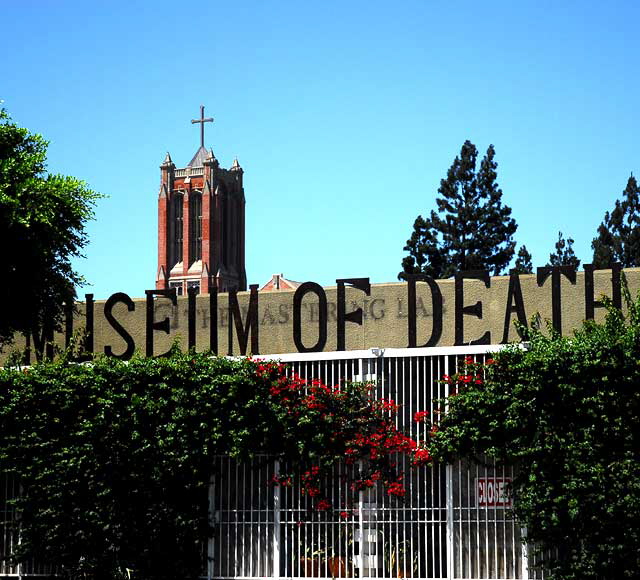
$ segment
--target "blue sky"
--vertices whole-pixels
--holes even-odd
[[[584,262],[591,261],[591,241],[604,214],[620,195],[631,172],[640,175],[640,136],[638,33],[640,2],[543,1],[449,2],[421,1],[224,2],[0,0],[2,20],[0,98],[17,123],[50,139],[49,170],[85,179],[92,188],[109,196],[98,203],[95,221],[87,226],[91,241],[78,267],[98,299],[120,290],[137,297],[154,286],[157,264],[157,200],[160,164],[168,150],[178,166],[185,166],[199,145],[199,129],[190,123],[203,103],[216,123],[207,126],[206,141],[224,168],[237,156],[245,171],[248,282],[262,285],[275,272],[295,280],[332,284],[339,277],[369,276],[373,283],[395,281],[415,217],[434,209],[438,185],[466,138],[483,152],[494,143],[500,186],[519,226],[515,239],[532,251],[535,265],[544,265],[560,231],[575,239],[575,251]]]

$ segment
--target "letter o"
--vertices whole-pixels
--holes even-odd
[[[328,315],[327,300],[325,291],[319,284],[312,282],[305,282],[298,287],[294,295],[293,310],[293,339],[298,352],[320,352],[324,349],[327,339],[327,329]],[[318,298],[319,310],[318,327],[318,339],[315,345],[307,348],[302,341],[302,314],[301,310],[303,298],[308,293],[314,293]]]

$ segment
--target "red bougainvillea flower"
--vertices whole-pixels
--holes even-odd
[[[422,466],[430,462],[431,458],[430,454],[428,450],[423,448],[421,448],[416,450],[414,454],[411,462],[414,467]]]
[[[316,505],[316,510],[319,511],[325,511],[331,508],[331,504],[328,500],[324,499],[321,499]]]
[[[304,495],[307,495],[311,497],[316,497],[320,495],[320,489],[317,487],[312,486],[302,487],[301,493]]]
[[[419,423],[424,422],[425,422],[430,412],[426,411],[419,411],[414,414],[414,421]]]
[[[274,474],[271,478],[268,483],[274,486],[292,487],[292,480],[291,476],[286,475],[280,476]]]
[[[348,519],[352,514],[348,511],[341,511],[340,514],[339,513],[341,519]]]
[[[406,494],[406,490],[402,484],[397,482],[394,482],[389,485],[386,491],[387,494],[391,496],[392,495],[402,497]]]

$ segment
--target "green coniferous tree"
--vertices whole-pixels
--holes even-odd
[[[456,157],[445,178],[441,182],[436,200],[438,212],[432,210],[428,218],[418,217],[414,224],[414,230],[404,249],[410,254],[402,260],[402,272],[398,274],[399,279],[405,279],[407,274],[423,273],[436,278],[449,277],[458,271],[486,269],[496,276],[505,270],[513,257],[515,245],[513,238],[517,225],[511,214],[511,208],[502,204],[502,192],[496,181],[495,149],[490,145],[477,170],[477,149],[468,139],[462,146],[460,156]]]
[[[562,232],[558,232],[558,240],[555,245],[555,252],[550,254],[547,266],[564,266],[566,265],[573,266],[577,269],[581,262],[574,253],[573,246],[574,240],[571,238],[564,239]]]
[[[522,245],[518,252],[513,271],[518,274],[532,274],[533,272],[532,255],[528,251],[525,245]]]
[[[598,236],[592,240],[593,262],[597,268],[609,268],[615,262],[620,262],[623,267],[631,267],[640,266],[640,189],[635,177],[631,173],[624,191],[622,201],[616,200],[615,206],[611,213],[606,212],[603,220],[598,229]]]

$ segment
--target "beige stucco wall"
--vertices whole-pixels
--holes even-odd
[[[346,313],[358,308],[363,308],[363,325],[346,322],[346,350],[376,348],[408,347],[407,283],[372,284],[370,297],[351,287],[346,288]],[[491,344],[502,343],[507,303],[509,276],[491,277],[489,289],[480,280],[464,279],[464,306],[472,305],[479,300],[482,304],[482,320],[468,314],[464,316],[464,343],[477,339],[487,331],[491,332]],[[296,352],[293,336],[293,291],[259,293],[258,322],[260,355]],[[177,340],[185,349],[187,344],[187,297],[179,297],[177,307],[173,307],[167,298],[158,297],[155,303],[155,321],[170,317],[171,329],[169,335],[159,331],[153,332],[154,354],[162,354]],[[562,332],[567,335],[585,319],[585,272],[578,272],[575,286],[562,277],[561,294]],[[521,275],[520,280],[527,319],[538,312],[543,319],[550,319],[552,314],[550,278],[539,288],[535,275]],[[146,341],[146,299],[134,299],[135,311],[129,312],[124,304],[118,304],[113,310],[114,316],[133,338],[137,349],[144,354]],[[117,355],[125,350],[125,342],[104,317],[105,301],[95,301],[94,352],[102,353],[108,344]],[[455,283],[453,279],[437,281],[443,297],[443,321],[442,334],[438,346],[454,345]],[[427,284],[417,283],[417,345],[423,345],[430,335],[432,326],[431,294]],[[308,294],[302,304],[302,340],[306,346],[314,345],[318,337],[318,304],[315,294]],[[196,348],[200,351],[208,350],[211,319],[208,294],[196,297]],[[219,294],[217,320],[219,354],[230,352],[228,340],[228,294]],[[336,287],[329,287],[325,289],[328,302],[328,319],[326,351],[336,350]],[[603,294],[612,296],[611,270],[595,271],[594,293],[597,300]],[[640,287],[640,269],[624,270],[633,297]],[[81,332],[85,324],[84,303],[79,303],[74,319],[74,330]],[[517,340],[517,335],[512,323],[516,317],[513,313],[509,317],[509,340]],[[238,294],[239,305],[246,308],[250,296],[248,292]],[[25,341],[21,336],[15,341],[14,348],[23,348]],[[233,354],[240,354],[235,328]],[[597,308],[595,320],[602,319],[605,310]],[[58,335],[55,342],[63,345],[65,337]]]

